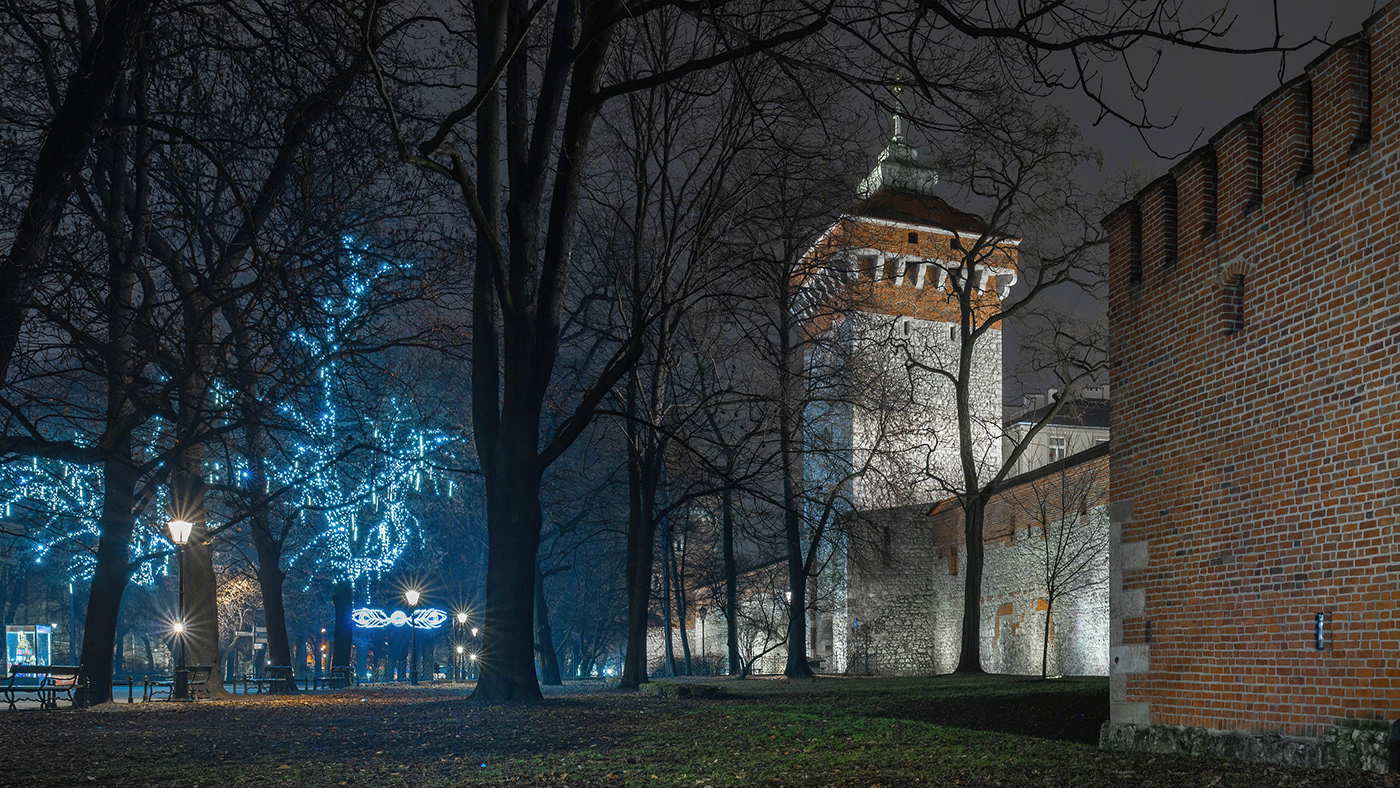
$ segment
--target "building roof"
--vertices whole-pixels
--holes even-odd
[[[1065,471],[1084,463],[1108,457],[1111,451],[1109,442],[1105,442],[1068,456],[1064,459],[1040,467],[1022,474],[1005,479],[996,490],[996,494],[1004,494],[1022,485],[1031,483],[1047,476]],[[926,516],[935,515],[947,506],[956,502],[957,498],[948,498],[928,506]]]
[[[1049,422],[1049,425],[1110,428],[1110,401],[1106,399],[1093,399],[1071,398]],[[1057,404],[1053,402],[1040,408],[1026,412],[1010,420],[1014,424],[1033,424],[1039,422]]]
[[[984,222],[974,214],[966,213],[953,208],[940,198],[932,195],[922,195],[882,188],[856,204],[849,212],[852,216],[920,225],[951,232],[982,234],[986,228]]]

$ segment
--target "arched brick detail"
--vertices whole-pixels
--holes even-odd
[[[1232,261],[1222,269],[1219,279],[1219,293],[1221,316],[1221,326],[1225,334],[1236,334],[1245,328],[1245,302],[1246,268],[1243,258]]]

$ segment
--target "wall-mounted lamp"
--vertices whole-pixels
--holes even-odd
[[[1321,651],[1327,649],[1326,626],[1327,613],[1323,612],[1319,612],[1315,614],[1315,649]]]

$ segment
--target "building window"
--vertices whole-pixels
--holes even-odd
[[[1048,462],[1053,463],[1065,459],[1067,455],[1067,439],[1063,436],[1050,436],[1047,441],[1049,449]]]
[[[908,244],[918,244],[919,240],[919,236],[917,232],[908,232]]]

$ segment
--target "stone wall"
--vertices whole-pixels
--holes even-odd
[[[1289,736],[1276,733],[1252,733],[1240,731],[1224,731],[1184,726],[1115,724],[1107,721],[1102,730],[1100,746],[1106,749],[1186,754],[1196,756],[1229,757],[1247,761],[1276,763],[1317,768],[1355,769],[1383,773],[1389,771],[1390,732],[1388,726],[1377,725],[1339,726],[1329,727],[1321,737],[1311,738]]]
[[[986,520],[982,608],[983,668],[994,673],[1040,674],[1047,599],[1044,547],[1058,535],[1094,554],[1076,591],[1054,601],[1047,669],[1050,674],[1101,675],[1108,672],[1107,446],[1019,478],[989,503]],[[951,671],[958,661],[966,565],[962,512],[954,500],[934,506],[918,505],[859,513],[860,522],[852,525],[844,577],[829,580],[846,588],[834,612],[834,669],[839,672],[880,675],[926,675]]]

